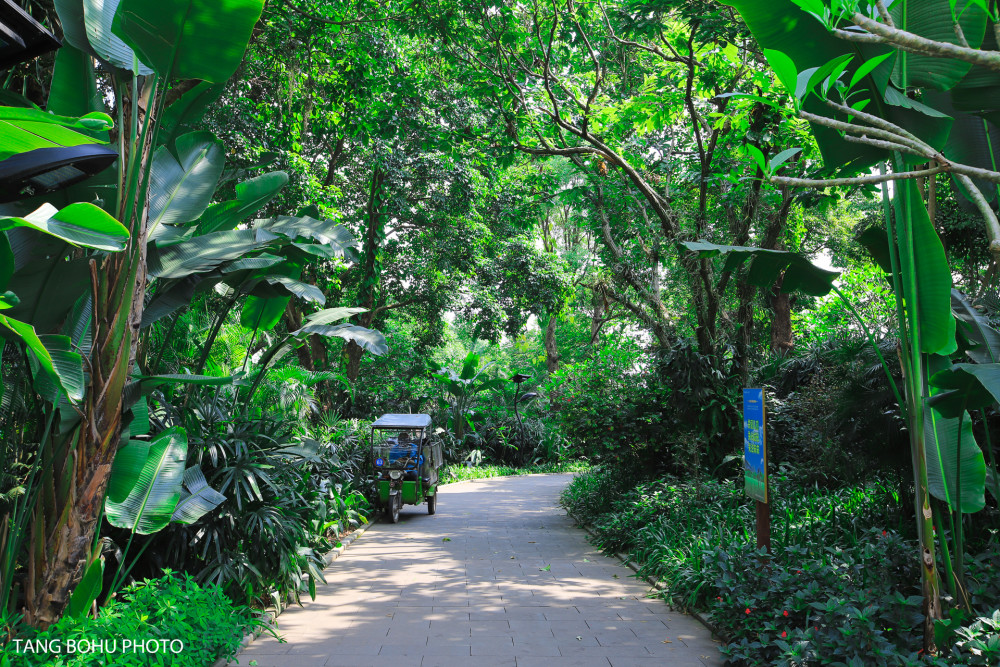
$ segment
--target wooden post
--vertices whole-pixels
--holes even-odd
[[[770,514],[770,504],[764,502],[756,501],[756,523],[757,545],[758,549],[765,548],[770,555],[771,552],[771,542],[770,531],[771,527]]]

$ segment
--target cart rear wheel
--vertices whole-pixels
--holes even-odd
[[[427,506],[429,515],[434,515],[436,512],[436,508],[437,492],[435,488],[435,493],[427,498]]]
[[[398,523],[400,511],[399,495],[391,495],[386,505],[387,519],[392,523]]]

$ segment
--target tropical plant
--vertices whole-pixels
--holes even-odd
[[[475,428],[471,420],[471,412],[476,403],[480,399],[479,394],[487,391],[499,389],[505,385],[505,379],[487,376],[488,366],[481,367],[481,356],[471,351],[463,360],[459,370],[443,366],[433,368],[430,375],[444,392],[447,397],[439,399],[439,406],[448,412],[447,425],[453,432],[459,443],[464,443],[467,427]]]
[[[963,586],[962,514],[982,509],[986,478],[983,456],[970,431],[962,432],[967,418],[960,399],[951,419],[930,405],[936,392],[929,378],[950,366],[949,357],[959,350],[950,294],[952,277],[943,247],[914,179],[949,172],[982,215],[993,252],[1000,253],[1000,225],[989,204],[995,193],[971,180],[1000,182],[989,142],[991,104],[983,104],[985,91],[995,84],[989,73],[999,67],[986,39],[991,7],[983,3],[958,4],[933,1],[884,3],[785,1],[776,13],[774,3],[737,0],[732,2],[760,42],[777,75],[795,104],[797,114],[812,124],[828,170],[841,169],[853,175],[881,161],[880,173],[829,179],[798,179],[775,175],[782,163],[779,155],[763,167],[771,183],[787,187],[823,187],[895,182],[890,204],[888,189],[883,185],[886,237],[876,244],[874,237],[868,243],[892,282],[896,303],[904,381],[905,414],[910,435],[920,547],[924,601],[924,649],[934,651],[934,622],[942,617],[931,496],[945,500],[947,517],[955,516],[955,569],[945,548],[946,584],[954,596]],[[801,21],[787,22],[787,15],[801,16]],[[913,98],[923,92],[923,103]]]

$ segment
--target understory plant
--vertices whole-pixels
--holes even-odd
[[[187,408],[166,406],[158,418],[162,426],[178,421],[188,421],[189,459],[199,463],[210,486],[226,497],[219,507],[195,525],[172,525],[149,539],[145,566],[151,573],[162,567],[179,567],[191,573],[200,581],[214,583],[239,603],[281,608],[290,601],[297,602],[303,593],[314,597],[317,584],[323,582],[324,555],[335,547],[340,535],[367,522],[372,510],[363,493],[355,485],[361,451],[345,446],[342,459],[336,442],[321,442],[295,434],[294,424],[273,413],[245,414],[239,394],[226,387],[177,400],[187,402]]]
[[[166,570],[161,577],[136,583],[125,588],[118,599],[112,600],[100,610],[95,618],[66,616],[45,631],[25,628],[14,643],[9,644],[0,660],[2,667],[85,667],[96,663],[129,666],[161,665],[175,667],[205,667],[220,658],[227,659],[234,657],[246,632],[268,628],[258,613],[246,606],[233,604],[216,584],[200,584],[191,576]],[[125,642],[143,642],[143,651],[125,647]],[[71,641],[79,647],[78,652],[69,651]],[[146,646],[157,648],[145,651]]]
[[[727,641],[721,649],[733,665],[900,665],[989,664],[998,641],[992,613],[1000,606],[1000,587],[991,573],[1000,554],[998,534],[985,532],[976,542],[977,556],[969,560],[971,603],[976,612],[970,616],[953,614],[948,625],[939,625],[940,657],[923,652],[921,627],[924,619],[917,566],[909,556],[915,544],[912,525],[903,511],[896,481],[875,479],[859,485],[833,489],[801,485],[776,474],[772,490],[772,553],[754,548],[754,510],[736,481],[656,479],[640,482],[637,471],[605,466],[577,476],[562,495],[562,504],[578,519],[595,529],[595,542],[606,551],[630,554],[640,567],[639,572],[663,584],[670,603],[705,613]]]

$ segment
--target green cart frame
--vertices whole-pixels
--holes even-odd
[[[435,514],[437,503],[438,471],[443,462],[442,445],[431,443],[431,417],[426,414],[384,414],[371,425],[371,446],[380,503],[386,512],[386,518],[393,523],[398,522],[400,510],[403,504],[417,505],[427,502],[428,514]]]

